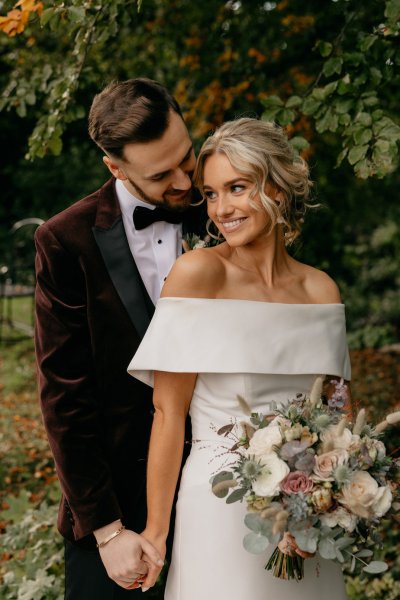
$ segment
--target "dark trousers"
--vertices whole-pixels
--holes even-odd
[[[138,598],[144,598],[143,594],[140,589],[134,590],[126,590],[120,587],[109,578],[101,560],[97,550],[88,550],[80,548],[65,540],[65,600],[126,600]]]

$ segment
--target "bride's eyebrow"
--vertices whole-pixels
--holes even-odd
[[[242,177],[238,177],[234,179],[223,183],[223,187],[229,187],[239,182],[250,182],[250,180],[243,176]],[[203,187],[203,189],[212,189],[212,186],[208,185],[209,184],[204,184]]]

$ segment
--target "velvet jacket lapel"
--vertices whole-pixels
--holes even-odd
[[[113,284],[137,331],[142,338],[146,331],[154,312],[154,305],[148,294],[130,250],[126,236],[119,204],[115,188],[115,181],[112,177],[99,191],[98,205],[95,225],[93,229],[94,238],[98,246]],[[182,226],[183,236],[194,233],[201,237],[205,235],[206,212],[204,204],[198,206],[190,207],[184,214]]]
[[[121,213],[115,189],[115,181],[112,179],[103,186],[99,192],[98,206],[95,225],[93,229],[94,236],[113,284],[139,335],[143,336],[149,324],[154,311],[154,306],[141,279],[139,272],[130,250],[126,236]]]

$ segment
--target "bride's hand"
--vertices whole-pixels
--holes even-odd
[[[314,553],[309,553],[304,551],[299,548],[294,538],[289,532],[285,532],[283,537],[281,541],[279,542],[278,547],[283,553],[289,556],[293,556],[296,554],[305,559],[314,556]]]
[[[158,551],[163,560],[165,559],[166,549],[166,538],[159,536],[155,536],[145,529],[141,534],[147,541],[151,543],[154,548]],[[154,586],[159,576],[163,566],[159,566],[161,567],[156,571],[148,572],[146,577],[142,583],[142,591],[146,591],[150,588]],[[149,559],[146,554],[143,554],[142,559],[146,564]]]

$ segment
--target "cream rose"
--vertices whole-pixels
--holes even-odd
[[[385,487],[379,487],[377,482],[365,471],[356,471],[353,475],[349,483],[345,484],[341,490],[342,496],[338,498],[338,501],[345,506],[353,513],[363,518],[368,519],[374,516],[382,516],[390,508],[391,502],[391,493],[389,488]]]
[[[325,513],[320,516],[320,520],[322,524],[330,528],[334,528],[338,525],[350,533],[354,531],[357,523],[357,517],[349,512],[343,507],[339,507],[334,511]]]
[[[337,449],[320,455],[315,457],[315,465],[313,471],[312,479],[324,481],[334,481],[333,472],[338,466],[346,464],[349,458],[348,452],[343,449]]]
[[[275,425],[270,425],[264,428],[256,430],[249,443],[249,447],[247,451],[247,455],[252,455],[258,458],[263,458],[265,455],[269,455],[273,450],[273,446],[281,446],[282,442],[282,436],[279,427]]]
[[[290,470],[287,464],[279,458],[275,452],[271,452],[267,455],[263,455],[262,462],[263,467],[261,475],[253,482],[252,489],[257,496],[268,497],[272,497],[280,492],[280,484],[290,471]]]
[[[376,517],[382,517],[390,508],[392,503],[392,499],[393,499],[391,490],[389,486],[381,486],[378,490],[373,506],[373,510]]]
[[[322,442],[319,452],[319,454],[323,454],[336,449],[343,449],[347,450],[350,446],[352,444],[356,443],[360,439],[358,435],[353,435],[349,429],[345,428],[342,433],[338,436],[338,430],[337,425],[328,428],[327,430],[322,433],[320,437]]]

